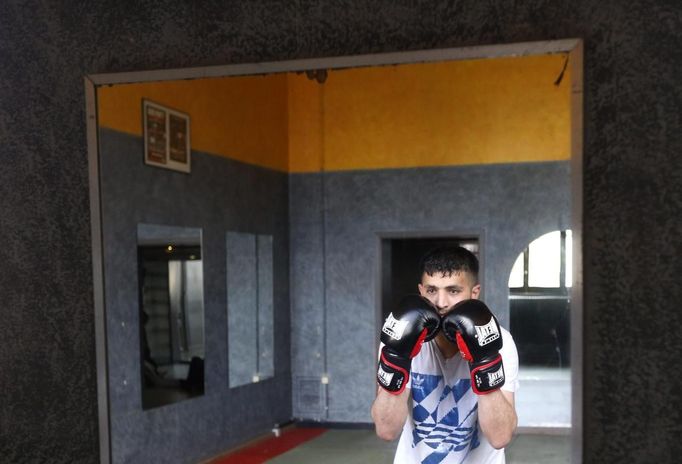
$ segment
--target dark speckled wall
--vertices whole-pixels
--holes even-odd
[[[558,2],[548,0],[427,2],[361,1],[326,2],[302,1],[112,3],[6,0],[0,4],[0,206],[2,215],[0,263],[0,396],[0,454],[5,462],[91,463],[98,461],[93,299],[84,110],[84,74],[435,48],[578,37],[585,39],[584,271],[585,283],[584,462],[674,463],[681,453],[682,379],[676,367],[682,347],[677,328],[682,324],[680,271],[682,212],[682,130],[680,122],[682,59],[682,6],[679,2],[646,0],[628,2],[593,0]]]

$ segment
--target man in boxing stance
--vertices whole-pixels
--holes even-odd
[[[371,411],[378,437],[391,441],[400,436],[394,463],[420,463],[429,464],[474,463],[501,464],[505,462],[504,447],[510,442],[517,423],[513,393],[517,389],[518,357],[514,342],[508,331],[500,327],[496,319],[484,303],[479,300],[478,261],[472,253],[462,247],[448,247],[434,250],[422,258],[419,294],[406,297],[388,317],[382,329],[377,379],[379,387]]]

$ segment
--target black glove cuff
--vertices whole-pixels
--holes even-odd
[[[398,395],[403,391],[409,379],[409,374],[412,360],[404,358],[393,353],[385,347],[381,350],[381,356],[379,362],[377,374],[377,381],[380,386],[390,393]]]
[[[504,385],[505,381],[505,374],[501,355],[499,355],[491,361],[486,361],[478,363],[474,363],[470,364],[472,388],[475,393],[480,395],[489,393],[498,389]]]

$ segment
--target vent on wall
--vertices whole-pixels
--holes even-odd
[[[323,399],[323,386],[319,377],[301,376],[296,376],[296,403],[295,407],[298,415],[304,418],[312,419],[320,417],[323,413],[322,409]]]

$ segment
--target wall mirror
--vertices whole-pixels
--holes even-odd
[[[191,218],[188,223],[201,225],[204,244],[207,366],[204,396],[191,407],[158,408],[153,420],[219,424],[215,430],[235,432],[229,437],[176,436],[178,443],[199,448],[186,460],[206,458],[207,447],[229,446],[274,422],[294,418],[335,422],[369,422],[368,408],[375,395],[375,343],[382,303],[381,258],[383,248],[396,252],[400,241],[451,238],[480,240],[481,262],[485,270],[486,301],[499,310],[504,324],[509,324],[507,277],[519,250],[530,242],[529,231],[550,227],[567,229],[573,219],[575,265],[580,259],[581,178],[581,42],[569,40],[534,44],[520,44],[165,71],[93,76],[89,90],[96,103],[105,147],[128,145],[129,163],[141,163],[139,103],[144,97],[184,112],[192,117],[192,174],[145,171],[134,179],[141,184],[162,177],[144,192],[156,200],[164,214],[148,209],[134,223],[177,223],[160,217]],[[110,415],[113,461],[126,462],[116,449],[165,450],[169,440],[159,436],[132,445],[121,424],[135,423],[141,431],[151,418],[134,416],[124,394],[122,368],[100,387],[114,398]],[[540,122],[554,122],[557,113],[546,105],[556,91],[570,108],[558,130],[564,143],[559,154],[549,149],[557,132],[532,125],[524,112],[541,108]],[[539,82],[531,80],[525,72],[511,73],[485,67],[548,55],[551,62]],[[109,225],[126,219],[123,207],[118,214],[103,214],[104,243],[125,241],[126,232]],[[551,202],[543,193],[554,190],[561,176],[561,216],[539,217]],[[120,331],[116,299],[107,295],[108,332]],[[580,414],[572,414],[574,455],[580,456]],[[572,366],[580,373],[580,338],[571,340]],[[579,377],[573,377],[573,411],[581,409]],[[578,328],[583,320],[574,298],[570,325]],[[120,162],[104,161],[106,172],[119,170]],[[355,320],[353,337],[338,329]],[[579,295],[580,267],[577,263],[573,289]],[[540,153],[540,158],[515,158],[514,154]],[[174,201],[166,200],[167,192],[180,192]],[[488,76],[500,76],[497,82],[482,83]],[[105,263],[119,259],[105,252]],[[103,211],[110,204],[103,192]]]
[[[272,377],[274,373],[273,342],[273,289],[272,236],[233,232],[228,232],[226,236],[228,336],[229,386],[235,387],[264,380]]]
[[[204,364],[205,352],[204,335],[203,278],[201,229],[144,224],[139,224],[137,228],[137,245],[140,331],[141,387],[143,408],[148,409],[204,394]]]

